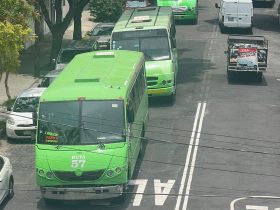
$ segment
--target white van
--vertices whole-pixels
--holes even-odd
[[[253,11],[253,5],[252,0],[221,0],[220,5],[220,7],[216,2],[215,7],[219,9],[219,24],[221,28],[221,32],[223,32],[225,28],[245,28],[250,30],[250,32],[252,31]]]

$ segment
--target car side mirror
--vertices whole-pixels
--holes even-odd
[[[11,111],[12,110],[11,107],[7,107],[7,111]]]
[[[133,109],[128,109],[127,111],[127,115],[128,121],[129,123],[133,123],[135,119],[134,113]]]
[[[92,47],[93,51],[98,51],[100,49],[99,44],[96,40],[95,42],[94,42]]]
[[[228,54],[228,51],[224,51],[224,54]]]
[[[215,4],[215,8],[220,8],[216,2]]]

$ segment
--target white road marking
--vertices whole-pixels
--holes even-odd
[[[143,194],[144,193],[148,180],[146,179],[138,179],[136,180],[131,180],[129,181],[129,185],[138,185],[134,199],[133,204],[133,206],[140,206],[141,200],[142,202]]]
[[[175,182],[175,180],[168,180],[168,182],[166,183],[160,183],[162,182],[158,179],[155,179],[154,182],[155,200],[155,205],[158,206],[162,206],[167,198]]]
[[[260,206],[246,205],[246,209],[249,210],[268,210],[268,206]]]
[[[234,210],[234,206],[237,201],[244,200],[250,198],[260,198],[264,199],[262,198],[275,199],[280,199],[280,197],[276,196],[247,196],[249,197],[244,197],[238,198],[234,200],[230,203],[230,210]],[[280,210],[280,208],[276,209],[278,208],[274,209],[275,210]]]
[[[190,141],[186,158],[183,174],[181,181],[180,187],[179,190],[179,194],[177,198],[176,207],[175,205],[175,210],[179,210],[180,206],[185,183],[188,169],[190,160],[190,158],[192,150],[194,139],[196,131],[197,124],[200,111],[201,105],[201,103],[198,103],[195,119],[193,126],[193,128]]]
[[[205,111],[206,107],[206,103],[204,101],[203,105],[202,112],[201,112],[199,125],[196,138],[194,150],[192,158],[192,162],[191,164],[190,171],[188,179],[186,191],[184,200],[183,207],[182,209],[185,210],[187,209],[187,207],[189,196],[191,185],[193,175],[196,159],[198,149],[202,127]]]

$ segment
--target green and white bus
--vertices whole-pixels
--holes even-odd
[[[116,50],[127,50],[140,51],[144,53],[145,57],[146,74],[148,90],[148,96],[169,96],[173,101],[176,91],[176,78],[178,66],[177,62],[176,31],[173,16],[171,8],[165,7],[148,7],[146,8],[138,8],[129,10],[125,10],[113,29],[111,41],[111,49]]]
[[[142,141],[148,121],[148,100],[145,77],[145,63],[143,53],[130,51],[97,51],[77,55],[48,88],[40,98],[38,114],[38,123],[36,135],[36,159],[37,183],[40,187],[42,196],[47,204],[53,200],[79,200],[112,198],[122,196],[125,188],[134,171],[137,159],[142,150]]]
[[[157,0],[157,5],[160,6],[165,6],[172,7],[175,19],[182,20],[192,20],[196,23],[197,23],[198,15],[198,0]]]

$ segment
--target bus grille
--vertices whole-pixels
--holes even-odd
[[[55,176],[61,180],[68,181],[91,181],[99,179],[103,174],[105,170],[103,168],[102,170],[92,171],[83,172],[82,175],[78,176],[72,171],[54,171]]]
[[[152,86],[157,85],[158,79],[158,77],[147,77],[147,86]]]

